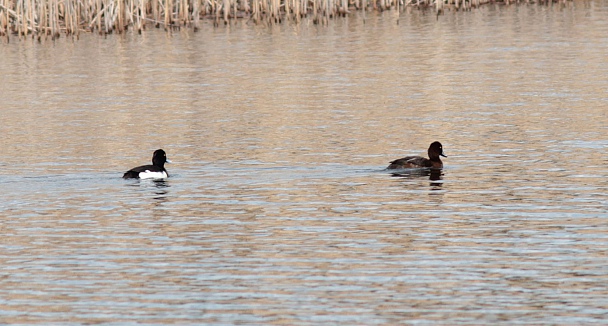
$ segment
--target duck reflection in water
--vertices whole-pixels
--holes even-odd
[[[126,186],[133,187],[148,188],[153,187],[159,189],[167,188],[171,186],[169,184],[166,180],[162,179],[144,179],[139,182],[126,184]]]
[[[152,181],[155,187],[160,188],[165,188],[170,187],[168,183],[163,179],[156,179]]]
[[[398,172],[392,172],[391,175],[393,177],[409,179],[414,179],[428,176],[430,181],[431,181],[430,185],[436,187],[441,187],[443,184],[442,180],[443,178],[443,173],[442,169],[429,168],[431,169],[417,168],[419,169],[414,169],[402,170]]]
[[[169,193],[168,189],[171,185],[164,179],[141,179],[143,180],[138,180],[139,182],[127,184],[126,186],[131,187],[137,187],[143,189],[149,190],[153,193],[154,199],[164,201]]]
[[[165,201],[168,193],[168,190],[164,189],[170,187],[165,180],[161,179],[162,180],[153,180],[154,186],[158,189],[154,192],[157,196],[154,197],[154,199]]]

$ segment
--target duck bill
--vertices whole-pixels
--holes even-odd
[[[443,152],[439,154],[441,155],[439,156],[448,157],[448,156],[443,153]]]

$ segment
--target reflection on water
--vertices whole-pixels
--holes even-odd
[[[3,285],[0,291],[0,318],[4,323],[39,324],[75,323],[316,324],[581,324],[602,323],[608,314],[606,268],[608,192],[606,159],[608,64],[606,1],[593,1],[562,6],[486,6],[474,12],[436,17],[421,11],[395,19],[391,12],[339,19],[327,26],[237,26],[171,34],[150,31],[140,36],[84,37],[74,43],[37,44],[21,42],[0,47],[0,73],[8,82],[0,83],[2,126],[0,169]],[[451,152],[443,170],[384,171],[389,159],[417,152],[437,138]],[[162,146],[174,161],[167,180],[122,180],[121,175],[135,160]]]
[[[435,169],[419,168],[421,169],[415,168],[417,169],[405,169],[395,172],[391,172],[391,176],[399,178],[413,179],[416,178],[427,177],[431,181],[430,184],[434,190],[438,190],[443,184],[442,179],[443,173],[443,169]]]

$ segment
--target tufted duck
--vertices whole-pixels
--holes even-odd
[[[442,143],[435,141],[430,145],[428,149],[428,153],[429,159],[419,156],[409,156],[389,162],[392,163],[386,168],[389,169],[420,168],[425,168],[427,167],[439,169],[443,167],[443,164],[440,158],[440,156],[448,157],[443,153]]]
[[[123,174],[123,178],[127,179],[130,178],[141,178],[139,179],[153,178],[157,179],[162,178],[166,178],[169,176],[164,166],[165,162],[170,163],[169,159],[167,161],[165,150],[159,149],[154,152],[152,160],[153,165],[146,165],[137,167],[130,170]]]

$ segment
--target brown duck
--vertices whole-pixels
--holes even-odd
[[[443,152],[442,144],[436,140],[435,142],[431,143],[428,149],[428,159],[420,156],[409,156],[389,162],[391,163],[386,169],[395,169],[418,168],[434,168],[439,169],[443,167],[443,164],[439,156],[447,157]]]

